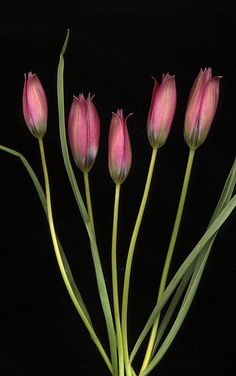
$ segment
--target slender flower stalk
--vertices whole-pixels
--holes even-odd
[[[146,205],[150,188],[156,159],[157,155],[157,148],[152,148],[152,154],[150,163],[146,182],[139,210],[133,231],[129,247],[126,263],[123,291],[122,304],[122,313],[121,322],[122,328],[123,346],[124,350],[125,362],[127,376],[131,376],[131,367],[129,357],[128,339],[127,330],[127,324],[128,302],[129,293],[131,270],[133,257],[136,243],[144,212]]]
[[[189,155],[185,175],[182,188],[181,194],[178,207],[175,221],[171,237],[167,253],[163,270],[158,294],[157,303],[158,303],[165,289],[169,270],[173,254],[174,249],[176,242],[181,220],[187,193],[191,172],[195,151],[194,149],[189,149]],[[159,323],[160,315],[159,313],[153,325],[149,341],[143,363],[140,371],[140,375],[144,371],[150,360],[155,342],[157,332]]]
[[[40,154],[41,158],[44,177],[45,184],[46,198],[46,206],[49,226],[52,240],[55,253],[61,274],[66,287],[74,305],[91,336],[106,364],[112,375],[113,373],[112,366],[110,361],[101,343],[89,321],[84,313],[75,296],[73,289],[69,280],[62,260],[57,237],[54,224],[52,209],[51,200],[50,187],[47,166],[44,148],[43,139],[39,137],[38,141],[39,141]]]
[[[88,171],[84,171],[83,175],[84,177],[84,184],[85,188],[86,202],[88,213],[89,218],[91,223],[92,229],[93,227],[94,237],[95,235],[95,230],[93,214],[92,204],[91,197],[90,189],[89,178],[89,173]]]
[[[118,216],[120,189],[121,185],[127,177],[131,166],[132,158],[132,152],[126,122],[128,120],[123,117],[123,110],[119,109],[117,113],[113,113],[112,116],[110,127],[108,143],[108,166],[110,174],[115,184],[115,192],[114,209],[113,220],[112,243],[111,259],[112,261],[112,278],[113,298],[115,322],[116,328],[119,363],[119,376],[124,376],[124,359],[126,359],[126,373],[127,371],[127,365],[128,353],[125,353],[123,346],[122,337],[119,302],[118,280],[117,273],[117,238]],[[130,376],[131,374],[131,368],[129,368]]]
[[[119,204],[120,190],[120,184],[115,184],[115,191],[114,210],[113,219],[112,242],[111,262],[112,268],[112,277],[113,295],[114,315],[116,328],[117,338],[117,343],[119,363],[119,376],[124,376],[124,359],[122,339],[121,324],[120,317],[119,298],[117,268],[117,241],[118,219]]]
[[[128,376],[131,375],[131,369],[129,357],[128,341],[127,330],[127,324],[128,302],[131,271],[133,257],[138,235],[141,224],[147,201],[152,179],[155,164],[158,150],[164,145],[168,137],[175,113],[176,105],[176,90],[175,77],[170,75],[168,74],[162,76],[162,82],[159,88],[157,82],[154,78],[154,85],[150,107],[147,120],[147,133],[149,141],[152,147],[152,154],[145,186],[140,206],[133,231],[129,247],[125,271],[123,292],[122,305],[122,328],[123,344],[125,356],[126,371]]]

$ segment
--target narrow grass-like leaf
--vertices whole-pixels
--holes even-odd
[[[184,275],[191,266],[196,260],[202,251],[204,246],[207,244],[223,224],[235,208],[236,204],[236,195],[235,194],[231,200],[228,203],[215,219],[197,244],[189,255],[182,264],[174,276],[169,284],[166,288],[160,300],[156,305],[151,314],[147,322],[136,343],[133,351],[137,352],[138,349],[142,343],[150,329],[156,317],[165,305],[175,289],[178,285]]]
[[[188,269],[184,275],[175,293],[160,325],[157,334],[153,350],[154,355],[155,351],[159,344],[168,325],[180,300],[183,294],[186,289],[189,282],[194,269],[194,265]],[[133,349],[131,353],[130,358],[131,363],[132,363],[147,333],[145,332],[140,335],[140,336]]]
[[[0,150],[2,150],[6,152],[19,158],[22,162],[30,176],[32,180],[37,192],[44,210],[46,216],[47,218],[47,209],[46,198],[44,192],[40,183],[34,171],[29,163],[25,157],[20,153],[10,148],[0,145]],[[92,325],[91,318],[90,317],[79,290],[75,282],[69,265],[61,244],[59,240],[58,240],[61,256],[67,275],[77,300],[89,322],[90,322],[91,327]]]
[[[217,217],[218,215],[221,211],[227,204],[230,200],[234,191],[236,182],[236,157],[235,159],[231,169],[225,184],[219,200],[212,217],[208,226],[209,229],[209,227]],[[216,233],[212,240],[212,243],[208,246],[206,245],[201,253],[198,258],[196,264],[192,279],[187,290],[186,295],[188,294],[195,276],[195,274],[200,266],[204,258],[206,253],[208,252],[208,248],[212,246],[214,240],[217,234],[218,233]]]
[[[236,157],[232,166],[221,195],[217,205],[214,212],[211,220],[209,226],[212,223],[220,212],[229,201],[231,199],[233,192],[235,188],[236,180]]]
[[[58,245],[63,266],[75,299],[75,306],[81,318],[84,323],[90,334],[92,339],[97,347],[107,366],[111,373],[113,374],[112,366],[108,357],[102,345],[93,328],[92,322],[79,290],[75,282],[69,265],[61,244],[57,236],[58,241]],[[47,211],[47,207],[46,198],[44,192],[38,179],[34,171],[29,163],[25,157],[20,153],[12,149],[6,147],[0,144],[0,149],[10,154],[20,158],[20,159],[27,170],[33,182],[40,199],[42,205],[46,216],[48,219]]]
[[[0,150],[4,151],[10,154],[19,158],[25,167],[31,178],[33,182],[40,199],[42,205],[45,212],[46,213],[47,213],[47,209],[46,198],[44,192],[38,179],[34,171],[31,166],[27,160],[22,154],[15,150],[2,145],[0,145]]]
[[[152,359],[160,343],[165,332],[178,304],[179,304],[181,298],[183,294],[186,289],[194,270],[194,265],[191,266],[186,272],[183,277],[175,293],[164,317],[158,330],[155,342],[153,349],[152,357]]]
[[[173,325],[171,329],[163,342],[163,343],[151,362],[149,364],[141,374],[141,376],[146,376],[153,370],[163,357],[173,341],[178,332],[178,331],[182,324],[184,320],[192,302],[195,295],[195,292],[200,281],[211,247],[210,247],[208,252],[205,255],[198,270],[192,283],[192,288],[186,296],[184,303],[181,307]]]
[[[213,222],[217,216],[229,201],[231,197],[235,187],[236,177],[236,157],[234,162],[225,184],[219,200],[212,217],[208,226],[209,227]],[[183,302],[183,306],[185,303],[185,301],[189,293],[190,293],[194,296],[197,290],[198,284],[194,284],[195,277],[199,275],[198,272],[201,267],[202,262],[206,263],[206,254],[210,255],[209,254],[217,234],[217,232],[210,242],[204,246],[204,247],[196,262],[195,268],[190,282]],[[153,354],[157,348],[163,334],[163,332],[166,328],[174,312],[176,306],[181,297],[182,293],[178,293],[179,289],[183,283],[186,275],[185,275],[169,307],[167,313],[163,319],[160,330],[157,335],[155,344]],[[188,270],[185,274],[189,274]],[[195,289],[193,292],[193,287]]]
[[[229,201],[232,195],[233,191],[235,187],[236,177],[236,157],[235,159],[227,179],[223,190],[215,210],[209,225],[210,226],[222,209]],[[146,335],[145,331],[143,331],[140,336],[132,352],[132,358],[133,358]],[[197,270],[202,261],[198,259],[196,263],[195,270],[195,274]],[[205,248],[202,253],[207,252],[209,246],[210,248],[212,244],[211,242],[208,246],[208,248],[206,244]],[[173,282],[173,281],[176,276],[177,275],[175,275],[171,282]],[[164,306],[168,299],[168,297],[166,301],[163,305]],[[169,308],[171,309],[171,304]],[[162,324],[165,325],[165,323]],[[202,255],[201,258],[203,257]],[[191,287],[191,282],[190,285]],[[168,287],[169,288],[170,284]]]
[[[69,35],[69,30],[68,30],[64,44],[60,54],[57,78],[57,94],[58,102],[59,124],[60,139],[63,158],[68,177],[79,209],[87,231],[90,242],[90,246],[95,270],[99,294],[106,323],[109,340],[112,361],[114,376],[117,374],[117,353],[116,336],[110,304],[103,272],[93,228],[91,223],[82,197],[78,186],[70,160],[67,143],[65,127],[64,91],[64,54],[67,46]]]
[[[40,183],[33,169],[27,160],[22,154],[15,150],[4,146],[0,144],[0,150],[2,150],[10,154],[19,158],[25,167],[30,176],[32,180],[39,197],[45,213],[45,214],[47,218],[47,209],[46,198],[44,192]],[[87,309],[83,300],[80,292],[74,280],[71,270],[59,239],[58,238],[58,242],[62,260],[65,269],[73,291],[78,303],[81,307],[82,311],[92,327],[92,323]]]

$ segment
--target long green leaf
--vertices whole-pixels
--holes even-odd
[[[217,205],[214,212],[211,220],[209,225],[213,222],[216,217],[226,204],[228,203],[232,196],[233,192],[235,188],[236,180],[236,156],[228,176],[221,195]]]
[[[213,222],[221,211],[229,201],[232,196],[235,187],[236,177],[236,157],[231,169],[225,184],[219,200],[212,217],[208,226],[209,227]],[[183,306],[189,293],[194,296],[196,293],[198,285],[194,283],[195,278],[199,275],[198,272],[201,267],[202,269],[202,263],[206,263],[206,254],[210,255],[209,254],[217,234],[216,232],[211,241],[206,244],[203,249],[196,262],[195,267],[183,302]],[[163,319],[161,326],[160,331],[157,335],[153,353],[155,352],[163,334],[163,333],[167,326],[181,297],[181,291],[179,292],[177,291],[176,295],[168,308],[167,314]],[[183,280],[181,281],[180,287],[182,286]],[[189,274],[188,270],[185,274]],[[203,267],[202,273],[204,269]]]
[[[164,317],[158,330],[155,342],[153,349],[152,357],[152,359],[160,343],[165,332],[179,302],[188,284],[193,273],[194,268],[193,264],[186,272],[183,277],[175,293]]]
[[[2,150],[6,152],[19,158],[22,162],[29,174],[32,180],[40,199],[42,205],[46,216],[47,216],[47,209],[46,198],[44,192],[40,183],[34,171],[29,163],[25,157],[20,153],[10,148],[0,145],[0,150]],[[69,265],[61,244],[58,239],[61,256],[64,266],[67,273],[67,276],[69,280],[73,290],[78,302],[91,325],[92,325],[91,319],[88,312],[81,295],[79,290],[75,282]]]
[[[236,205],[236,195],[231,199],[226,206],[216,218],[200,240],[189,255],[182,264],[178,270],[165,290],[159,302],[155,307],[152,312],[149,318],[134,347],[135,351],[139,348],[150,329],[156,317],[165,305],[175,289],[178,285],[184,275],[192,264],[197,258],[201,252],[202,252],[203,248],[219,229],[234,209]]]
[[[64,91],[64,54],[67,46],[69,35],[69,30],[68,30],[64,44],[60,54],[57,78],[57,94],[58,102],[59,124],[60,139],[63,158],[68,177],[79,209],[87,231],[90,242],[90,246],[94,265],[100,299],[106,323],[109,340],[112,362],[114,375],[117,375],[117,351],[116,336],[110,304],[105,281],[94,232],[83,200],[78,186],[70,160],[67,143],[65,127]]]
[[[178,329],[180,328],[182,320],[182,313],[187,314],[186,306],[191,307],[188,304],[189,295],[191,300],[192,300],[196,293],[202,275],[206,264],[207,259],[209,255],[218,231],[217,231],[211,240],[204,247],[201,253],[198,257],[192,277],[190,282],[183,302],[179,313],[178,318],[173,326],[172,336],[176,331],[176,327],[178,323]],[[221,211],[227,204],[230,200],[234,191],[236,182],[236,157],[235,159],[225,184],[221,195],[212,217],[208,226],[209,227],[214,221],[217,217]],[[162,351],[162,357],[168,349],[166,346]],[[160,356],[157,356],[156,361],[156,365],[160,360]],[[175,336],[171,340],[172,342]]]
[[[93,328],[92,323],[90,317],[79,290],[75,282],[69,265],[61,244],[58,238],[58,244],[61,258],[63,265],[65,271],[72,290],[75,298],[77,302],[78,306],[76,309],[89,332],[93,341],[97,347],[105,362],[111,373],[113,374],[112,366],[109,359],[102,345]],[[38,179],[35,173],[29,163],[24,156],[20,153],[12,149],[6,147],[0,144],[0,149],[10,154],[20,158],[20,159],[27,170],[33,182],[40,199],[42,205],[44,209],[47,218],[47,207],[46,198],[44,192]]]
[[[184,303],[181,307],[173,325],[170,331],[166,337],[162,345],[153,359],[141,374],[141,376],[146,376],[153,370],[163,357],[173,341],[178,332],[178,331],[184,320],[192,302],[195,294],[196,289],[199,284],[207,259],[210,252],[207,252],[195,276],[192,286],[192,288],[187,295]]]

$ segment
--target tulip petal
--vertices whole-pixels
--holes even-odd
[[[36,75],[29,72],[28,75],[24,74],[24,82],[22,102],[23,111],[23,115],[27,126],[31,132],[35,137],[39,138],[43,137],[46,131],[47,125],[48,109],[47,104],[47,100],[46,95],[40,81]]]

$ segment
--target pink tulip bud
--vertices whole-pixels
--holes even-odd
[[[98,150],[99,145],[100,133],[100,122],[98,114],[94,104],[90,95],[85,99],[83,94],[79,94],[78,98],[74,96],[69,115],[68,126],[68,137],[71,150],[74,159],[76,164],[82,172],[89,171],[91,168],[96,158]]]
[[[148,115],[147,124],[147,130],[148,138],[150,143],[153,148],[159,148],[165,143],[170,131],[171,125],[174,117],[176,106],[176,96],[177,98],[176,89],[175,76],[171,76],[168,72],[167,74],[162,76],[162,82],[159,88],[156,79],[154,79],[154,86],[152,96],[151,103]]]
[[[128,132],[126,122],[128,118],[124,119],[123,114],[123,110],[119,109],[118,108],[117,113],[113,113],[112,116],[110,127],[108,145],[108,163],[110,174],[115,184],[121,184],[126,178],[129,172],[131,166],[132,156],[131,146]]]
[[[205,140],[207,136],[209,131],[216,112],[219,96],[219,86],[220,76],[212,77],[212,73],[211,68],[205,68],[204,71],[201,69],[191,89],[188,101],[187,108],[185,116],[184,135],[185,140],[189,147],[195,149],[201,145]]]
[[[22,105],[23,103],[23,113],[26,124],[29,129],[33,135],[37,138],[42,138],[46,132],[47,126],[48,111],[47,100],[44,90],[36,74],[29,73],[24,75],[25,79],[24,81],[23,96]]]

